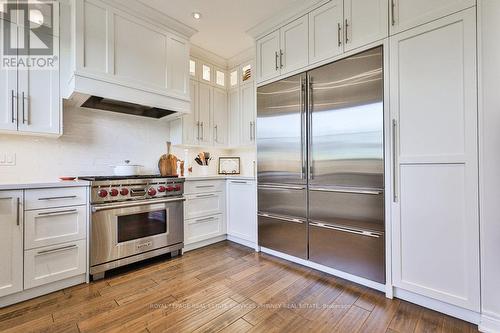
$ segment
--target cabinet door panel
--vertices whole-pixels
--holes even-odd
[[[2,254],[0,257],[0,297],[22,291],[23,287],[23,244],[22,240],[23,236],[23,220],[22,207],[18,204],[22,202],[22,191],[2,191],[0,194],[0,253]]]
[[[6,69],[0,68],[0,129],[2,130],[17,131],[17,116],[18,112],[17,93],[17,71],[13,69],[8,70]],[[17,26],[11,23],[9,28],[16,35]],[[0,24],[7,24],[0,19]],[[13,42],[16,42],[15,37]]]
[[[234,181],[230,180],[228,183],[228,234],[253,243],[256,243],[257,239],[256,235],[257,231],[256,192],[256,187],[254,182],[240,181]]]
[[[61,133],[62,101],[60,97],[60,78],[58,69],[50,70],[39,70],[38,69],[23,69],[18,71],[18,81],[19,93],[18,98],[19,116],[18,125],[19,131],[38,133],[57,134]],[[54,46],[59,45],[58,38],[56,38]]]
[[[396,192],[398,200],[393,205],[394,262],[393,271],[394,284],[400,288],[474,311],[479,311],[479,251],[477,117],[476,58],[476,30],[475,9],[465,11],[391,37],[391,111],[396,122],[396,156]],[[422,47],[428,49],[431,44],[433,52],[423,52]]]
[[[84,44],[82,64],[83,68],[88,71],[100,73],[107,73],[113,69],[108,67],[108,54],[107,56],[109,34],[108,23],[108,11],[104,6],[100,6],[95,3],[88,1],[84,1],[79,5],[84,12],[82,26],[83,24],[83,44]]]
[[[241,121],[240,103],[240,99],[239,88],[234,88],[229,91],[228,96],[229,118],[229,141],[230,145],[234,146],[240,144],[240,128],[242,120]]]
[[[391,34],[395,34],[397,33],[437,19],[475,5],[476,1],[474,0],[421,0],[417,1],[413,0],[390,0],[394,1],[392,6],[393,10],[391,19],[392,23],[391,30]]]
[[[213,91],[213,139],[215,145],[227,145],[227,130],[228,118],[227,99],[227,95],[225,90],[214,88]]]
[[[182,127],[183,144],[197,144],[199,136],[197,119],[198,117],[198,105],[199,87],[197,82],[193,80],[190,80],[190,87],[191,109],[191,113],[183,116],[182,121]]]
[[[342,53],[343,49],[343,9],[342,1],[338,0],[334,0],[309,13],[309,59],[310,63],[321,61]]]
[[[309,27],[308,22],[308,16],[306,15],[288,24],[280,29],[280,43],[282,55],[280,57],[281,74],[285,74],[303,67],[307,66],[309,61],[308,56],[309,55],[308,48],[308,39],[309,35],[308,30]]]
[[[255,109],[255,90],[254,85],[251,83],[242,86],[240,90],[241,106],[240,105],[241,115],[241,134],[240,143],[243,145],[249,145],[255,143],[255,116],[256,118]]]
[[[212,144],[211,127],[211,111],[213,94],[210,85],[203,83],[199,83],[198,119],[200,126],[200,137],[199,144]]]
[[[257,65],[258,71],[257,75],[258,81],[264,81],[280,75],[280,70],[278,61],[280,44],[280,34],[278,30],[258,40],[257,41]]]
[[[344,5],[344,16],[347,26],[345,26],[346,31],[345,52],[387,37],[388,35],[388,0],[345,0]]]

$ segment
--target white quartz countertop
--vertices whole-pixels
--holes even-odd
[[[72,181],[50,180],[45,181],[40,181],[18,182],[0,182],[0,190],[12,190],[31,189],[50,188],[73,187],[81,187],[90,186],[90,182],[80,180]]]
[[[228,180],[226,179],[235,180],[240,180],[255,181],[256,179],[255,177],[251,176],[230,175],[210,175],[208,176],[189,176],[185,177],[186,182],[187,181],[192,181],[213,180]]]

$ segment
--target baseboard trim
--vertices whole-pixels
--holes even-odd
[[[382,284],[360,277],[347,273],[316,263],[286,254],[273,250],[261,246],[260,250],[265,253],[302,265],[308,267],[333,275],[344,279],[385,293],[386,289],[386,285]]]
[[[251,241],[246,240],[232,235],[227,235],[227,240],[249,247],[258,251],[257,246],[257,244]]]
[[[185,245],[183,249],[183,253],[191,251],[200,248],[217,243],[223,241],[227,239],[226,235],[222,235],[216,237],[201,241]]]
[[[500,316],[495,314],[489,313],[482,313],[481,316],[479,325],[479,331],[487,333],[500,333]]]
[[[54,292],[73,286],[84,283],[86,283],[87,274],[83,274],[74,277],[55,282],[45,285],[22,291],[18,293],[6,296],[0,298],[0,308],[31,299]]]
[[[474,324],[479,324],[480,320],[480,313],[453,305],[434,299],[411,292],[400,288],[394,287],[394,297],[405,300],[407,301],[445,314]]]

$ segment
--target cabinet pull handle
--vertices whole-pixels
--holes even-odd
[[[77,198],[77,196],[76,195],[72,195],[70,196],[64,196],[52,197],[38,198],[39,201],[45,201],[56,200],[73,199]]]
[[[395,0],[391,0],[391,25],[394,26],[396,22],[395,21],[395,6],[396,8]]]
[[[203,198],[212,197],[216,195],[214,194],[207,194],[205,195],[197,195],[196,198]]]
[[[275,53],[275,69],[277,72],[279,68],[278,65],[278,58],[279,56],[277,50]]]
[[[79,247],[76,245],[68,245],[70,246],[66,246],[54,249],[41,251],[37,252],[38,255],[48,254],[62,251],[67,250]]]
[[[201,139],[203,142],[204,138],[204,122],[201,122]]]
[[[16,225],[19,226],[20,226],[20,216],[19,212],[20,206],[20,199],[18,196],[16,199]]]
[[[247,182],[245,181],[231,181],[231,183],[236,184],[247,184]]]
[[[311,186],[310,191],[324,192],[337,193],[352,194],[373,195],[378,195],[383,194],[383,190],[377,190],[357,189],[333,188],[325,188],[317,187],[319,188],[312,187]]]
[[[283,56],[284,54],[282,50],[280,48],[280,68],[283,68]]]
[[[214,139],[215,143],[218,143],[218,126],[216,126],[218,125],[214,126]]]
[[[197,222],[206,222],[210,221],[215,220],[215,217],[208,217],[210,218],[206,218],[194,220]]]
[[[392,121],[392,136],[393,164],[393,175],[392,173],[393,179],[393,201],[395,204],[398,200],[397,185],[397,154],[397,144],[396,140],[397,132],[397,122],[394,118]]]
[[[196,188],[211,188],[215,186],[213,185],[198,185],[200,186],[196,186]]]
[[[17,103],[17,94],[15,94],[14,90],[11,90],[11,111],[12,123],[14,123],[18,120],[17,119],[15,111],[15,100]]]
[[[345,19],[345,43],[347,44],[349,42],[348,33],[348,28],[349,26],[348,19]]]
[[[39,213],[38,216],[44,216],[42,217],[52,216],[67,215],[78,212],[77,211],[77,209],[68,209],[70,210],[55,211],[51,212],[47,212]]]
[[[25,94],[24,90],[22,93],[22,123],[25,124],[29,125],[29,115],[26,109],[30,106],[26,106],[25,108],[25,100],[28,104],[29,103],[28,98]],[[27,113],[28,115],[26,118]]]
[[[342,39],[341,34],[342,28],[340,23],[338,23],[338,47],[341,47],[342,43]]]
[[[274,219],[287,222],[291,222],[296,223],[303,224],[305,221],[298,219],[290,218],[276,215],[264,213],[259,213],[256,215],[263,217]]]
[[[377,233],[363,230],[356,230],[348,228],[331,225],[318,222],[310,222],[309,225],[312,226],[343,232],[354,234],[362,236],[366,236],[374,238],[379,238],[383,235]]]

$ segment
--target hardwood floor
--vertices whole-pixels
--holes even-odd
[[[90,284],[77,286],[8,307],[0,309],[0,331],[5,332],[228,332],[400,332],[477,332],[476,326],[401,300],[389,300],[381,293],[326,274],[263,254],[257,254],[250,249],[230,242],[223,242],[187,253],[181,257],[149,263]]]

